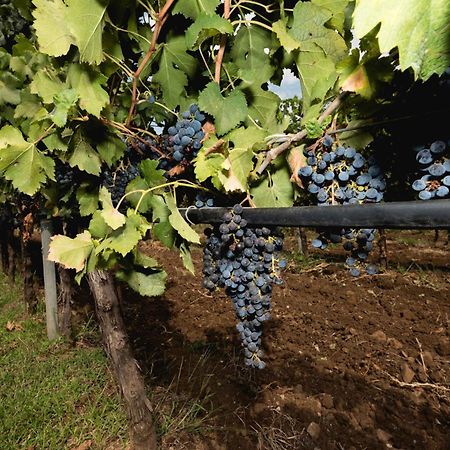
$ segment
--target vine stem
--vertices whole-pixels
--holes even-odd
[[[157,16],[156,22],[150,46],[141,63],[133,75],[132,96],[131,103],[126,123],[127,127],[132,120],[137,103],[137,84],[139,77],[154,53],[156,49],[157,41],[163,25],[167,19],[167,14],[170,8],[175,1],[176,0],[167,0],[164,6],[160,11]]]
[[[226,34],[222,34],[220,46],[216,58],[215,71],[215,75],[214,79],[219,85],[220,83],[221,68],[226,46],[227,38]],[[231,0],[224,0],[224,13],[223,18],[228,19],[229,18],[231,9]]]
[[[281,154],[285,151],[290,147],[292,143],[300,141],[304,139],[307,135],[307,131],[308,130],[304,129],[297,133],[287,136],[287,140],[280,145],[271,149],[272,150],[267,151],[264,161],[261,164],[257,171],[258,174],[262,174],[269,164]],[[343,101],[349,94],[349,93],[345,91],[340,93],[319,117],[318,122],[320,125],[327,117],[331,115],[339,108]]]

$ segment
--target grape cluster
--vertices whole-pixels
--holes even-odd
[[[214,205],[214,199],[201,192],[202,193],[197,193],[195,199],[195,203],[194,203],[196,208],[211,207],[215,206]]]
[[[421,166],[421,170],[424,175],[417,179],[412,183],[412,187],[418,194],[418,198],[422,200],[428,200],[436,198],[448,198],[450,191],[450,141],[446,142],[438,140],[433,142],[428,148],[422,147],[416,148],[417,154],[416,159]]]
[[[251,367],[262,369],[265,365],[261,348],[262,324],[270,318],[270,305],[272,289],[272,285],[280,283],[279,269],[285,266],[285,261],[278,261],[278,254],[282,248],[283,237],[278,230],[265,227],[250,227],[242,217],[243,207],[238,204],[225,214],[221,225],[205,231],[207,239],[204,251],[204,286],[212,292],[217,287],[225,287],[225,292],[232,300],[238,320],[237,328],[244,348],[245,364]]]
[[[55,169],[55,178],[57,183],[60,187],[62,189],[73,186],[74,180],[74,170],[66,163],[61,162],[60,160],[56,160]]]
[[[119,167],[114,171],[106,170],[102,172],[103,184],[108,190],[110,192],[113,204],[117,205],[120,200],[125,194],[126,188],[129,182],[130,182],[139,175],[139,171],[137,167],[130,164],[127,168]]]
[[[190,106],[189,110],[182,113],[182,119],[179,119],[174,126],[169,127],[168,132],[170,141],[173,145],[173,152],[172,157],[178,163],[185,159],[190,160],[198,154],[198,151],[202,146],[201,142],[205,135],[202,129],[202,123],[205,119],[205,117],[199,110],[197,105],[194,104]]]
[[[336,145],[332,136],[325,135],[321,142],[321,145],[314,150],[304,150],[307,164],[299,169],[298,174],[308,191],[312,195],[319,206],[354,204],[369,202],[378,202],[382,200],[386,184],[382,170],[373,157],[367,159],[353,148]],[[375,229],[343,229],[319,230],[319,236],[311,242],[315,248],[325,249],[329,243],[343,243],[343,248],[351,254],[346,261],[352,275],[359,276],[364,269],[369,275],[377,272],[377,266],[367,263],[368,254],[372,251]]]

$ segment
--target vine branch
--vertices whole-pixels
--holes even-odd
[[[292,143],[300,141],[304,139],[307,135],[306,128],[297,133],[286,136],[286,140],[281,144],[273,148],[267,152],[264,160],[261,164],[259,168],[257,169],[257,173],[260,174],[266,169],[268,165],[282,153],[290,147]],[[339,96],[334,99],[322,114],[318,117],[318,123],[321,124],[326,118],[334,113],[340,106],[345,98],[350,93],[346,92],[341,92]]]
[[[221,68],[226,46],[227,38],[226,34],[223,34],[221,37],[220,47],[217,54],[215,65],[215,75],[214,79],[219,85],[220,83]],[[224,18],[227,19],[229,18],[231,9],[231,0],[224,0]]]
[[[126,123],[127,127],[132,120],[135,110],[137,103],[137,83],[140,76],[142,72],[153,55],[156,49],[157,41],[162,28],[168,16],[167,15],[168,11],[175,1],[176,0],[167,0],[164,6],[160,11],[157,16],[157,17],[153,34],[149,49],[148,50],[136,71],[134,72],[133,77],[132,94],[131,103]]]

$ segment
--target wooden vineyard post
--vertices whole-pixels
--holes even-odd
[[[42,254],[43,262],[44,283],[45,293],[46,313],[47,331],[48,340],[53,340],[59,337],[57,310],[57,290],[55,264],[54,262],[48,260],[50,241],[53,232],[51,220],[41,220],[41,227]]]
[[[89,286],[94,297],[97,315],[102,333],[105,349],[110,359],[114,374],[123,395],[128,414],[131,449],[136,450],[154,450],[158,449],[156,434],[154,429],[150,403],[146,395],[144,380],[137,363],[134,359],[123,319],[113,275],[111,271],[94,270],[87,275]]]

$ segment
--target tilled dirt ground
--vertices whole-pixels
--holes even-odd
[[[267,368],[257,372],[244,368],[231,303],[222,292],[212,295],[201,287],[201,250],[194,250],[196,277],[183,269],[178,255],[153,244],[146,244],[146,251],[159,259],[169,273],[168,289],[164,297],[155,299],[134,299],[131,294],[127,309],[131,333],[140,364],[149,375],[151,386],[170,385],[189,405],[195,400],[200,407],[187,418],[180,417],[179,434],[163,442],[166,449],[284,450],[293,449],[450,449],[450,250],[443,235],[435,245],[432,232],[387,232],[389,268],[379,275],[353,278],[343,266],[344,256],[338,247],[327,253],[314,253],[307,259],[296,257],[296,239],[292,236],[286,239],[286,254],[290,263],[283,276],[285,284],[274,289],[271,320],[265,328],[263,338]]]

